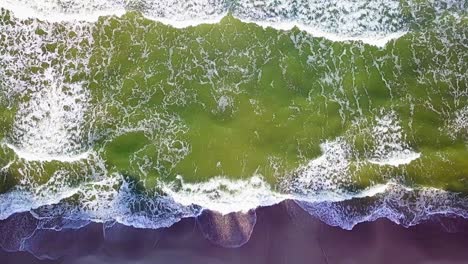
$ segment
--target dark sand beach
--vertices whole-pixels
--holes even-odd
[[[403,263],[422,263],[426,264],[445,263],[468,263],[468,221],[458,218],[434,216],[431,220],[409,228],[403,227],[384,219],[359,224],[351,231],[329,226],[310,216],[291,201],[286,201],[278,205],[259,209],[246,215],[229,215],[224,217],[208,212],[197,219],[185,219],[169,228],[154,230],[137,229],[116,224],[111,227],[103,228],[102,224],[91,224],[77,230],[36,232],[33,239],[27,243],[26,247],[43,260],[39,260],[29,253],[21,252],[1,252],[0,263],[6,264],[21,263],[65,263],[69,264],[128,263],[181,263],[217,264],[226,263],[278,264],[301,263],[321,263],[325,264],[338,263],[348,264]],[[9,224],[7,219],[0,224],[4,227]],[[248,241],[239,247],[234,245],[244,243],[243,239]],[[251,226],[253,231],[248,239]],[[4,235],[3,243],[8,240]]]

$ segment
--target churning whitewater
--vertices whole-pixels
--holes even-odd
[[[324,37],[337,41],[348,40],[360,40],[366,43],[381,46],[391,39],[397,38],[405,34],[409,27],[401,11],[400,1],[341,1],[337,0],[329,1],[318,0],[310,1],[306,0],[302,1],[257,1],[243,0],[239,1],[213,0],[199,0],[182,2],[173,0],[156,1],[150,0],[99,0],[71,1],[37,0],[33,1],[15,0],[4,0],[1,6],[12,11],[16,16],[23,19],[31,17],[54,22],[79,20],[93,22],[97,20],[99,16],[121,15],[129,11],[140,11],[145,17],[178,27],[193,26],[204,23],[218,23],[226,14],[231,13],[239,19],[278,29],[288,30],[296,26],[315,36]]]
[[[359,223],[384,217],[405,226],[415,225],[437,214],[468,217],[468,187],[466,183],[468,143],[467,35],[468,21],[466,1],[384,1],[302,0],[298,1],[204,0],[185,1],[115,0],[56,1],[52,0],[0,0],[0,220],[6,219],[16,213],[29,211],[47,228],[79,228],[90,222],[116,222],[140,228],[158,228],[170,226],[183,218],[198,216],[205,208],[222,213],[243,212],[291,199],[307,212],[330,225],[350,229]]]

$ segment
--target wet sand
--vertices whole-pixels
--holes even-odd
[[[180,264],[184,263],[209,264],[234,263],[251,264],[284,264],[321,263],[325,264],[338,263],[346,264],[415,263],[433,264],[440,263],[468,263],[468,220],[457,218],[435,216],[429,221],[410,228],[402,227],[384,219],[357,225],[352,231],[326,225],[306,213],[292,201],[286,201],[278,205],[264,208],[244,214],[232,214],[224,217],[208,211],[197,219],[185,219],[169,228],[154,230],[137,229],[116,224],[105,228],[100,224],[91,224],[78,230],[54,231],[36,231],[31,239],[23,246],[42,258],[52,258],[56,260],[40,260],[25,252],[8,253],[3,251],[0,254],[0,264],[25,264],[30,263],[47,264],[64,263],[68,264],[133,263],[141,264],[158,263]],[[9,243],[14,239],[12,226],[19,219],[11,219],[0,222],[0,242],[4,248],[7,242],[12,248],[16,243]],[[21,227],[23,233],[28,233],[28,227]],[[32,219],[24,223],[35,223]]]

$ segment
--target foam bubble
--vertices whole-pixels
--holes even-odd
[[[372,155],[372,157],[369,162],[380,165],[398,166],[408,164],[414,160],[420,158],[421,154],[413,151],[405,141],[405,135],[401,126],[398,121],[396,113],[393,110],[387,113],[384,113],[376,118],[376,126],[372,129],[375,145]]]

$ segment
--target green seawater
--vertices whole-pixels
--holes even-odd
[[[41,76],[52,68],[63,77],[60,93],[65,96],[72,85],[80,85],[86,101],[79,135],[73,138],[70,153],[86,150],[96,153],[108,174],[120,174],[137,183],[144,190],[158,190],[158,182],[172,182],[180,174],[186,182],[202,182],[218,176],[236,179],[246,179],[254,175],[261,175],[278,191],[294,177],[297,169],[322,155],[321,144],[340,138],[350,146],[350,181],[340,187],[350,190],[360,190],[378,183],[393,181],[409,186],[425,186],[466,193],[468,189],[468,131],[465,120],[468,110],[468,18],[465,12],[455,15],[448,12],[437,18],[429,11],[412,24],[408,33],[380,48],[357,41],[336,42],[312,36],[298,28],[282,31],[242,22],[229,14],[216,24],[205,24],[179,29],[144,18],[139,12],[129,12],[121,17],[102,17],[96,22],[75,26],[64,23],[43,22],[33,19],[19,21],[7,10],[1,9],[0,28],[20,23],[15,34],[0,32],[0,52],[6,52],[14,59],[0,63],[0,127],[0,137],[5,142],[20,144],[25,137],[15,136],[16,124],[20,118],[18,112],[37,92],[31,86],[40,83],[34,76]],[[76,185],[88,181],[96,161],[76,162],[49,161],[45,162],[21,160],[5,143],[0,151],[0,193],[21,186],[46,184],[59,170],[74,175],[66,179]],[[421,155],[410,162],[396,166],[371,163],[383,137],[374,130],[379,120],[387,116],[396,127],[388,128],[383,132],[396,139],[404,148]],[[15,71],[5,66],[13,61],[16,56],[34,58]],[[33,53],[23,52],[32,34],[34,39],[45,39]],[[7,78],[19,79],[28,89],[14,92]],[[82,104],[81,97],[73,100],[74,104]],[[36,30],[20,30],[25,25]],[[40,57],[55,54],[46,61]],[[74,111],[63,106],[63,111]]]

